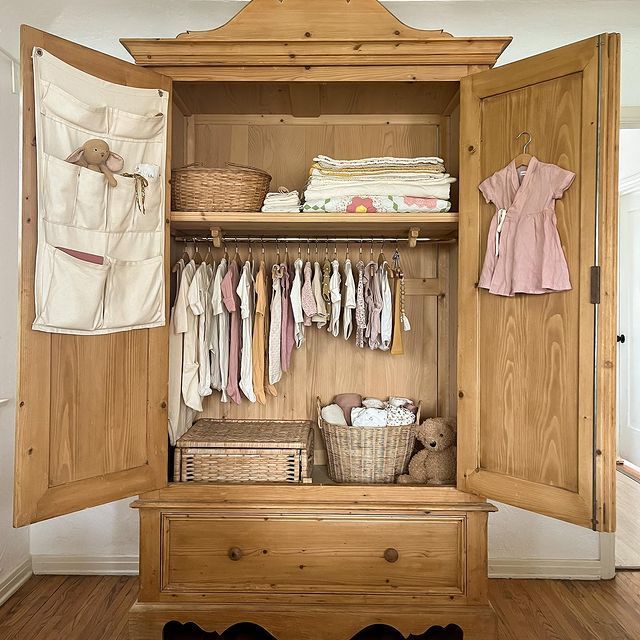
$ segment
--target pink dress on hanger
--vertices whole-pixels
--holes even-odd
[[[552,164],[543,163],[533,156],[521,182],[514,161],[485,180],[479,187],[487,202],[491,202],[498,208],[490,224],[486,254],[478,286],[498,295],[513,296],[517,293],[536,294],[570,290],[571,286],[567,264],[556,225],[555,200],[559,199],[574,180],[575,174]]]

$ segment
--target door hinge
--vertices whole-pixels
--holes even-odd
[[[591,279],[590,280],[590,300],[591,304],[600,304],[600,276],[601,270],[600,266],[592,266],[590,270]]]

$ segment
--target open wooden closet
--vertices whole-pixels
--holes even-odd
[[[126,63],[27,26],[22,28],[23,124],[19,363],[15,503],[16,527],[132,495],[140,515],[140,593],[129,617],[132,640],[160,639],[167,622],[192,623],[218,634],[238,622],[255,622],[279,640],[348,640],[370,624],[388,624],[408,638],[436,626],[458,625],[466,640],[495,640],[495,617],[487,596],[487,523],[492,499],[600,531],[614,531],[617,196],[619,35],[605,34],[493,69],[510,37],[454,37],[443,31],[421,31],[402,24],[375,0],[253,0],[226,25],[210,31],[182,33],[174,39],[122,39],[136,64]],[[313,481],[303,484],[227,484],[174,482],[167,428],[169,270],[185,249],[184,238],[201,238],[200,250],[265,252],[268,262],[279,252],[336,251],[340,256],[400,251],[406,279],[406,303],[413,330],[405,334],[403,355],[391,356],[312,330],[267,404],[222,404],[215,392],[205,400],[203,417],[226,419],[316,420],[316,397],[328,401],[340,391],[375,396],[401,395],[421,402],[422,416],[457,417],[457,485],[336,484],[327,478],[323,439],[316,427]],[[38,169],[33,56],[44,56],[51,56],[104,83],[106,99],[80,89],[68,99],[70,119],[82,103],[87,114],[123,106],[109,104],[108,87],[157,91],[167,126],[154,142],[167,156],[156,189],[164,270],[165,323],[99,335],[34,332],[40,183],[46,176]],[[197,162],[214,168],[229,162],[258,166],[273,175],[271,186],[303,190],[313,158],[320,153],[339,158],[440,156],[456,181],[449,213],[292,213],[171,211],[171,170]],[[477,186],[522,151],[521,131],[530,133],[532,155],[576,173],[574,184],[556,204],[558,230],[571,277],[571,291],[540,295],[495,296],[477,286],[494,205],[486,203]],[[58,99],[44,97],[40,112],[66,109]]]

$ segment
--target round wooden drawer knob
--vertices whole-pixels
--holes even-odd
[[[237,547],[233,547],[229,549],[228,554],[229,559],[233,561],[238,561],[242,558],[243,554],[242,550]]]
[[[394,563],[399,559],[399,555],[398,551],[394,548],[387,548],[384,552],[384,558],[387,562]]]

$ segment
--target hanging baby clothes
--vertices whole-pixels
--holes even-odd
[[[328,330],[335,338],[340,334],[339,326],[341,307],[341,278],[339,270],[339,261],[335,258],[331,263],[332,271],[330,279],[331,320]]]
[[[212,305],[214,316],[217,320],[218,336],[218,348],[214,355],[214,360],[211,364],[219,370],[219,379],[215,379],[219,386],[213,387],[221,391],[221,402],[228,403],[229,399],[226,389],[228,382],[229,352],[229,338],[230,334],[229,317],[229,313],[223,302],[223,296],[221,286],[224,278],[227,272],[227,259],[223,257],[218,265],[214,279],[212,301]]]
[[[231,260],[226,274],[222,282],[221,288],[223,296],[223,301],[230,314],[229,364],[228,371],[228,375],[227,392],[230,398],[237,404],[241,404],[241,397],[238,384],[239,380],[241,339],[241,326],[239,314],[240,302],[236,292],[239,281],[239,270],[236,260]]]
[[[368,314],[367,323],[365,334],[368,340],[369,347],[373,350],[377,349],[380,344],[380,317],[382,309],[382,302],[378,276],[377,264],[373,261],[370,261],[365,268],[364,296]]]
[[[181,393],[182,381],[183,339],[183,334],[176,331],[175,320],[175,314],[182,276],[185,264],[181,258],[173,267],[172,272],[176,274],[176,292],[175,301],[170,313],[169,332],[169,370],[168,393],[168,424],[170,441],[173,446],[176,441],[184,432],[184,418],[186,407],[183,402]]]
[[[318,261],[314,261],[314,273],[312,283],[312,289],[316,306],[316,313],[313,315],[312,320],[316,324],[318,328],[324,327],[327,322],[327,314],[325,301],[322,294],[322,283],[323,277],[320,265]]]
[[[270,320],[269,341],[268,356],[269,384],[273,385],[280,381],[282,375],[281,352],[282,298],[281,285],[282,271],[279,264],[272,266],[272,292],[270,312]]]
[[[209,286],[206,297],[207,313],[208,315],[206,319],[207,342],[209,353],[210,385],[212,389],[220,390],[219,346],[218,325],[219,327],[218,317],[215,315],[213,302],[215,283],[215,277],[217,273],[215,262],[210,265],[209,278]]]
[[[256,303],[252,346],[253,384],[253,388],[257,401],[262,404],[266,404],[266,400],[264,384],[265,340],[265,317],[267,300],[266,283],[266,266],[263,260],[261,261],[258,272],[255,279],[255,285]]]
[[[293,311],[290,302],[290,297],[291,285],[289,271],[286,264],[282,263],[280,267],[282,274],[281,282],[282,298],[281,344],[281,361],[282,371],[287,372],[290,366],[291,356],[295,340],[294,335],[294,326]]]
[[[307,327],[312,325],[312,320],[317,311],[317,307],[312,286],[312,267],[311,263],[308,259],[304,266],[304,281],[301,292],[304,326]]]
[[[322,295],[323,299],[328,306],[327,316],[330,323],[331,301],[331,290],[330,286],[331,270],[331,264],[326,255],[324,262],[322,266]]]
[[[355,281],[353,275],[351,260],[347,257],[344,264],[345,283],[344,288],[343,325],[343,333],[345,340],[349,339],[352,333],[352,323],[353,311],[356,307],[356,294]]]
[[[393,324],[393,310],[392,297],[388,274],[389,274],[389,266],[386,260],[378,266],[378,277],[380,288],[380,292],[382,303],[382,308],[380,320],[381,325],[380,332],[380,343],[379,350],[388,351],[391,347]]]
[[[555,201],[560,198],[573,182],[575,174],[552,164],[543,163],[533,156],[521,182],[514,161],[485,180],[479,187],[487,202],[491,202],[498,208],[491,221],[485,259],[478,286],[496,295],[513,296],[517,293],[540,294],[571,289],[568,269],[557,228]]]
[[[188,292],[196,272],[196,264],[192,259],[183,269],[182,276],[175,308],[175,324],[176,332],[184,334],[183,347],[182,376],[181,386],[183,399],[186,406],[197,412],[202,411],[202,398],[198,392],[198,321],[191,309],[188,299]]]
[[[192,313],[198,318],[198,394],[204,398],[212,393],[211,386],[209,349],[206,322],[209,312],[207,301],[207,293],[209,286],[209,280],[211,271],[209,265],[203,261],[198,267],[189,288],[188,299]]]
[[[251,263],[247,260],[243,267],[241,277],[236,291],[240,301],[240,308],[242,328],[242,341],[241,354],[239,387],[250,402],[255,403],[256,398],[253,387],[253,314],[254,290],[254,282],[252,272]]]
[[[356,346],[362,348],[364,347],[364,340],[366,328],[367,318],[364,295],[364,272],[365,266],[363,261],[359,260],[356,265],[356,268],[358,272],[358,278],[356,296],[356,308],[355,312],[356,328]]]
[[[294,324],[294,341],[296,348],[300,348],[304,341],[304,317],[302,305],[302,274],[303,262],[299,257],[294,263],[294,277],[290,294],[290,301]]]

